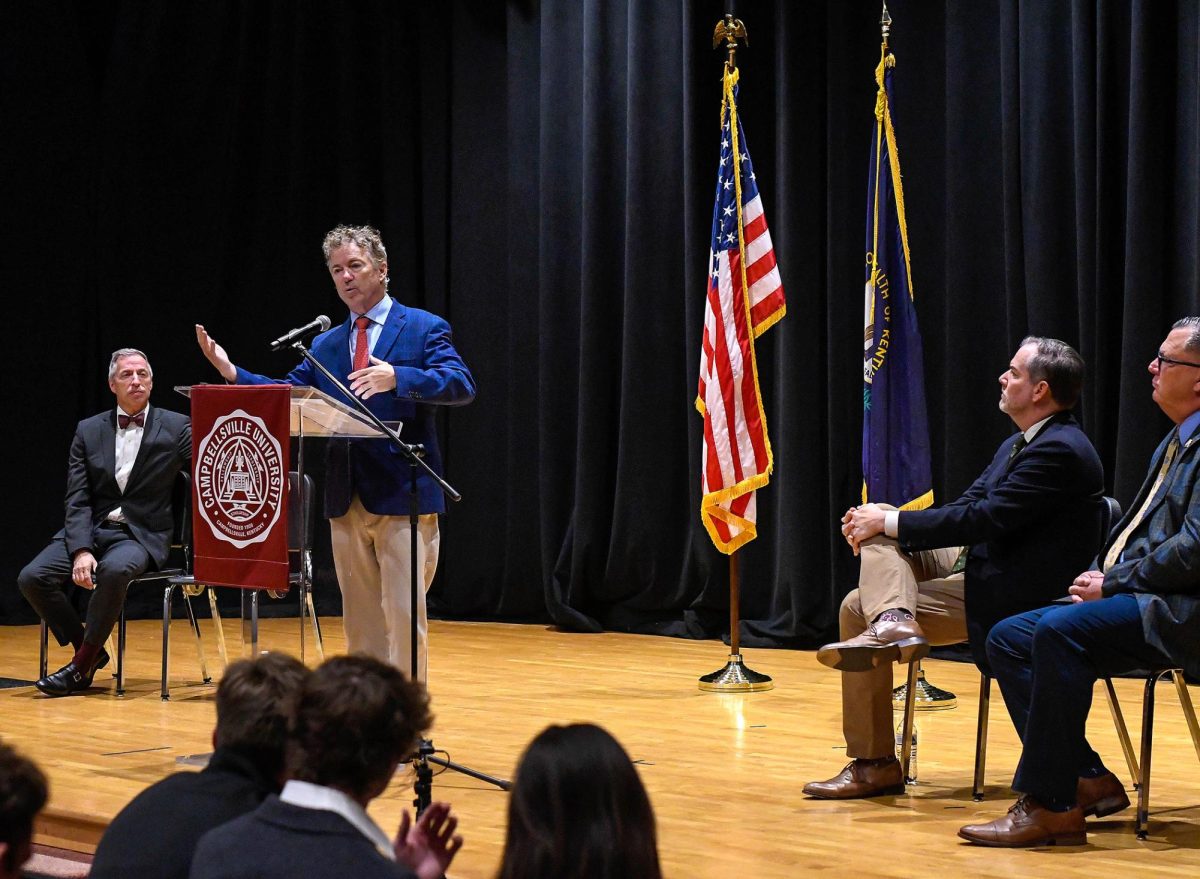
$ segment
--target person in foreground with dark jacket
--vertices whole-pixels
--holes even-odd
[[[421,735],[432,723],[426,689],[386,662],[363,655],[334,657],[312,672],[301,689],[291,729],[288,753],[288,780],[279,796],[269,796],[257,809],[207,833],[199,842],[190,875],[193,879],[302,879],[306,877],[352,877],[356,879],[436,879],[444,874],[463,842],[454,832],[457,822],[446,803],[431,803],[414,825],[406,812],[394,841],[366,814],[369,803],[385,791],[399,764],[415,752]]]
[[[134,798],[110,823],[98,845],[89,876],[93,879],[119,879],[136,876],[140,879],[187,879],[197,842],[208,831],[258,807],[269,794],[278,793],[282,786],[289,721],[301,685],[310,672],[299,660],[281,653],[268,653],[256,659],[241,660],[230,665],[216,692],[217,725],[213,733],[214,752],[205,770],[175,773],[151,786]]]

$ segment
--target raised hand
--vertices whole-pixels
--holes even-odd
[[[215,341],[206,331],[202,325],[196,323],[195,328],[197,341],[202,352],[206,358],[227,381],[234,381],[236,377],[236,370],[224,348]]]
[[[407,811],[402,814],[400,824],[394,843],[394,850],[397,860],[416,873],[419,879],[440,879],[463,844],[462,837],[454,834],[457,824],[457,818],[451,814],[449,804],[442,802],[433,802],[423,813],[414,826]]]

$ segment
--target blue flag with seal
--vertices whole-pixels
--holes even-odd
[[[863,475],[862,502],[885,503],[909,510],[926,508],[933,504],[927,413],[924,392],[922,347],[914,304],[902,182],[890,107],[891,80],[896,58],[888,52],[885,36],[875,77],[878,87],[869,167],[867,217],[864,352],[864,415],[862,457]]]

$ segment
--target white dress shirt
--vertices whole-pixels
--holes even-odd
[[[394,861],[395,855],[392,842],[380,827],[375,823],[362,806],[346,793],[333,788],[293,779],[286,782],[279,797],[281,801],[304,808],[331,811],[343,817],[360,832],[388,859]]]
[[[119,425],[118,419],[115,441],[115,479],[122,493],[124,492],[139,451],[144,433],[144,427],[133,423],[123,430]],[[125,518],[119,505],[108,514],[107,520],[117,522],[124,522]],[[131,415],[118,406],[117,409],[118,415]],[[148,419],[149,403],[143,410]]]

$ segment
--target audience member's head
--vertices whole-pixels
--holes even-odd
[[[251,759],[267,778],[280,779],[283,774],[290,722],[301,686],[310,671],[298,660],[283,653],[268,653],[254,659],[239,660],[228,667],[217,689],[216,698],[217,721],[213,741],[215,747],[232,749]]]
[[[21,867],[31,856],[34,819],[46,803],[48,796],[48,784],[45,776],[35,764],[4,743],[0,741],[0,879],[8,879],[19,876]]]
[[[567,726],[550,726],[532,741],[519,762],[509,805],[507,835],[499,879],[658,879],[661,875],[657,851],[655,821],[649,798],[627,753],[609,733],[594,724],[579,724]]]
[[[313,671],[303,684],[293,720],[288,777],[341,790],[364,804],[383,792],[399,763],[415,752],[421,736],[433,723],[427,693],[422,683],[410,681],[396,667],[360,654],[332,658]]]

